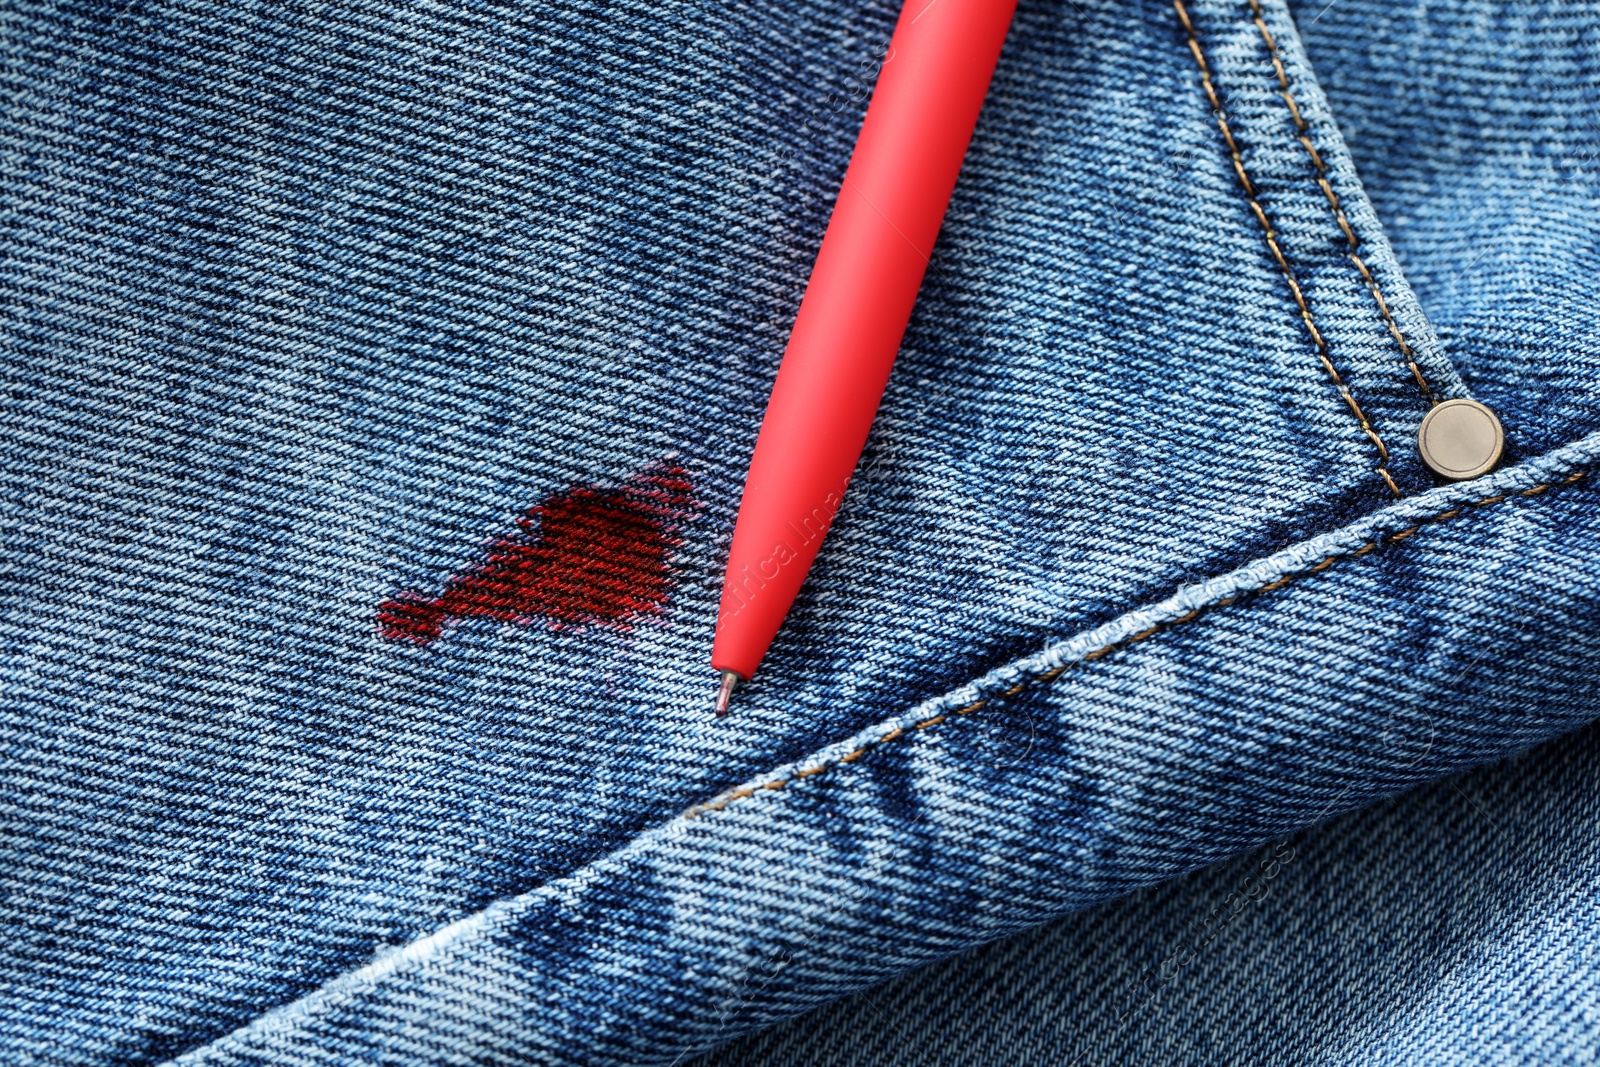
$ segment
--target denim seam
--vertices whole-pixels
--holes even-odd
[[[1316,180],[1336,221],[1349,245],[1347,256],[1357,269],[1374,299],[1384,323],[1397,343],[1416,383],[1430,405],[1437,405],[1439,401],[1420,368],[1414,352],[1393,316],[1378,282],[1358,253],[1360,242],[1345,214],[1341,203],[1328,179],[1326,166],[1309,138],[1310,125],[1303,116],[1291,90],[1286,70],[1280,58],[1278,46],[1264,20],[1264,12],[1258,0],[1248,0],[1254,23],[1261,35],[1296,131],[1297,139],[1307,153],[1316,171]]]
[[[503,917],[526,893],[487,906],[358,969],[343,972],[292,1001],[267,1010],[222,1037],[209,1040],[163,1062],[168,1067],[184,1063],[212,1062],[230,1057],[249,1042],[260,1044],[293,1032],[307,1021],[351,1002],[364,990],[373,990],[397,973],[429,967],[439,960],[467,954],[460,945]],[[1356,520],[1363,525],[1382,521],[1384,515],[1406,509],[1409,527],[1370,538],[1379,542],[1406,540],[1424,525],[1452,518],[1468,510],[1520,497],[1538,497],[1555,487],[1580,482],[1592,475],[1600,461],[1600,432],[1533,460],[1527,478],[1515,478],[1522,467],[1504,470],[1485,479],[1514,481],[1495,495],[1478,499],[1451,499],[1449,508],[1436,512],[1417,508],[1418,498],[1390,506]],[[706,812],[725,808],[735,797],[725,793],[708,804],[699,805],[628,840],[614,851],[580,865],[562,880],[566,884],[594,885],[602,877],[592,872],[584,882],[582,871],[595,872],[602,862],[620,862],[647,839],[668,833]],[[1349,549],[1328,554],[1335,557],[1364,555],[1372,550],[1354,541]],[[1240,588],[1237,596],[1220,597],[1198,607],[1208,607],[1238,599],[1248,591]],[[1141,641],[1179,620],[1175,620],[1132,636]],[[808,769],[787,774],[786,782],[818,774]],[[1434,492],[1470,492],[1470,482]],[[1132,641],[1125,638],[1105,644],[1108,651]],[[1273,580],[1251,588],[1278,587]],[[903,726],[914,728],[921,721],[908,719]],[[555,892],[554,883],[546,883],[542,891]],[[904,736],[905,729],[889,731],[896,737]],[[1314,567],[1296,566],[1296,575]],[[830,765],[845,761],[834,757]],[[1007,693],[1021,691],[1014,685]],[[1327,570],[1320,562],[1314,569]]]
[[[683,813],[686,819],[721,810],[738,801],[768,791],[777,791],[796,781],[819,775],[838,765],[852,763],[877,747],[942,724],[954,717],[965,716],[1036,687],[1053,683],[1075,664],[1091,662],[1196,619],[1215,608],[1229,606],[1246,597],[1282,589],[1297,579],[1325,572],[1341,559],[1357,559],[1385,545],[1403,542],[1427,526],[1445,522],[1472,511],[1518,498],[1539,496],[1553,488],[1575,484],[1592,473],[1588,468],[1518,491],[1504,492],[1475,501],[1467,501],[1387,535],[1380,535],[1352,549],[1329,555],[1316,563],[1251,589],[1218,599],[1213,604],[1200,606],[1171,621],[1156,623],[1129,636],[1112,641],[1072,661],[1028,677],[992,697],[987,697],[929,718],[892,728],[877,738],[831,760],[800,769],[786,777],[756,785],[738,788],[710,801],[689,808]]]
[[[1254,184],[1248,174],[1211,76],[1211,71],[1197,33],[1182,0],[1172,0],[1187,39],[1188,47],[1200,70],[1201,82],[1232,160],[1234,170],[1258,223],[1261,227],[1268,247],[1282,272],[1324,369],[1380,456],[1377,472],[1397,500],[1404,495],[1387,469],[1390,453],[1331,359],[1328,343],[1317,326],[1295,274],[1277,240],[1277,232],[1256,197]]]

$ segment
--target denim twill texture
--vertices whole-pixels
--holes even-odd
[[[1021,7],[867,457],[806,594],[732,720],[705,714],[717,574],[766,391],[896,10],[889,4],[614,4],[13,5],[4,18],[4,557],[6,916],[0,1038],[25,1063],[668,1062],[916,965],[1228,856],[1342,810],[1569,729],[1594,716],[1597,420],[1591,273],[1552,264],[1592,240],[1592,181],[1550,201],[1569,244],[1503,244],[1495,288],[1428,275],[1455,296],[1449,319],[1541,339],[1539,359],[1475,339],[1472,388],[1508,426],[1509,465],[1480,483],[1433,490],[1407,444],[1434,395],[1467,395],[1387,241],[1285,9],[1230,3],[1102,3]],[[570,486],[614,486],[666,459],[688,470],[703,508],[679,533],[666,610],[625,629],[465,622],[425,648],[380,636],[377,607],[401,590],[438,589],[532,506]],[[1514,201],[1463,183],[1482,233]],[[1433,252],[1464,269],[1479,249],[1438,239]]]
[[[1491,768],[1449,779],[1222,864],[908,975],[694,1061],[696,1067],[877,1065],[928,1067],[963,1064],[1506,1064],[1587,1062],[1600,1042],[1593,1006],[1600,997],[1594,929],[1600,918],[1595,841],[1600,829],[1600,732],[1592,727]]]
[[[1594,844],[1595,733],[1592,728],[1573,741],[1547,745],[1511,765],[1422,792],[1384,813],[1342,819],[1336,829],[1289,842],[1296,858],[1277,879],[1265,877],[1284,846],[1085,915],[913,975],[724,1051],[717,1063],[1396,1063],[1589,1063],[1600,1041],[1594,1017],[1597,853]],[[1543,408],[1525,446],[1542,448],[1591,423],[1597,378],[1591,340],[1596,103],[1600,90],[1592,4],[1324,4],[1290,4],[1371,198],[1390,227],[1399,258],[1466,381]],[[1448,699],[1471,700],[1476,686],[1468,674]]]

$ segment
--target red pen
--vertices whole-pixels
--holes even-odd
[[[711,662],[721,675],[715,710],[724,714],[735,685],[754,674],[799,592],[857,465],[906,327],[1015,7],[1015,0],[905,0],[784,354],[752,457],[733,537]]]

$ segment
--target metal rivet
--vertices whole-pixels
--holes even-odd
[[[1503,451],[1504,433],[1500,421],[1487,406],[1470,399],[1453,399],[1437,405],[1425,417],[1418,431],[1418,446],[1421,457],[1429,469],[1439,477],[1454,481],[1474,479],[1488,472],[1499,462]]]

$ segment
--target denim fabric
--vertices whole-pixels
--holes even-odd
[[[1593,847],[1595,731],[1578,743],[1551,745],[1519,764],[1432,789],[1385,813],[1357,816],[1288,846],[1302,859],[1279,880],[1262,877],[1283,846],[1062,923],[890,984],[709,1059],[709,1063],[1177,1063],[1592,1062],[1596,1047],[1593,910],[1600,860]],[[1398,258],[1465,380],[1492,404],[1542,410],[1524,447],[1543,448],[1592,423],[1600,398],[1593,293],[1599,81],[1594,5],[1446,3],[1384,5],[1308,0],[1290,4],[1369,195],[1387,224]]]
[[[1599,539],[1594,272],[1549,265],[1593,236],[1586,171],[1566,199],[1534,200],[1569,243],[1519,269],[1514,241],[1495,260],[1524,303],[1464,284],[1451,328],[1496,317],[1465,365],[1508,429],[1508,465],[1480,482],[1433,488],[1409,444],[1430,400],[1468,392],[1396,259],[1285,8],[1220,0],[1161,2],[1022,3],[865,460],[801,601],[734,717],[711,720],[707,662],[722,560],[760,411],[891,25],[895,4],[214,3],[15,3],[0,13],[0,319],[4,361],[0,664],[6,942],[0,949],[0,1043],[20,1063],[666,1062],[942,956],[1231,855],[1335,813],[1568,730],[1594,717]],[[461,609],[427,642],[386,635],[387,606],[499,582],[509,561],[557,558],[545,520],[585,501],[644,508],[667,470],[689,481],[660,534],[669,582],[628,612],[551,611],[548,599]],[[1472,47],[1534,64],[1543,52],[1500,25]],[[1472,265],[1476,246],[1434,241],[1431,279]],[[1509,208],[1492,180],[1471,202],[1484,232]],[[1434,196],[1448,201],[1462,157],[1437,149]],[[1346,89],[1383,96],[1381,62]],[[1570,48],[1594,67],[1589,15]],[[1568,124],[1587,120],[1582,98],[1560,98]],[[1505,338],[1540,338],[1537,361]]]
[[[1281,840],[1240,858],[916,972],[693,1062],[698,1067],[780,1067],[1122,1064],[1500,1064],[1592,1062],[1600,1041],[1600,949],[1593,936],[1600,919],[1600,872],[1595,845],[1600,829],[1600,732],[1593,727],[1491,768],[1439,782],[1394,801]]]
[[[1378,5],[1295,1],[1308,45],[1374,204],[1389,227],[1402,263],[1454,363],[1482,400],[1510,409],[1542,412],[1527,428],[1521,447],[1538,452],[1586,431],[1600,402],[1600,339],[1593,291],[1600,213],[1600,15],[1594,4],[1551,0],[1505,5],[1474,0]]]
[[[1600,544],[1600,514],[1592,484],[1541,490],[1600,457],[1600,438],[1461,490],[1391,507],[1360,526],[1286,552],[1072,640],[768,774],[641,835],[580,871],[499,903],[353,972],[191,1055],[191,1063],[333,1062],[375,1054],[402,1063],[461,1052],[480,1062],[655,1063],[775,1021],[902,971],[1211,862],[1449,770],[1580,724],[1600,703],[1595,631],[1574,624],[1596,616],[1595,589],[1575,593]],[[1529,551],[1545,564],[1508,582],[1504,572]],[[1458,517],[1415,527],[1425,504]],[[1337,627],[1361,603],[1361,625]]]

